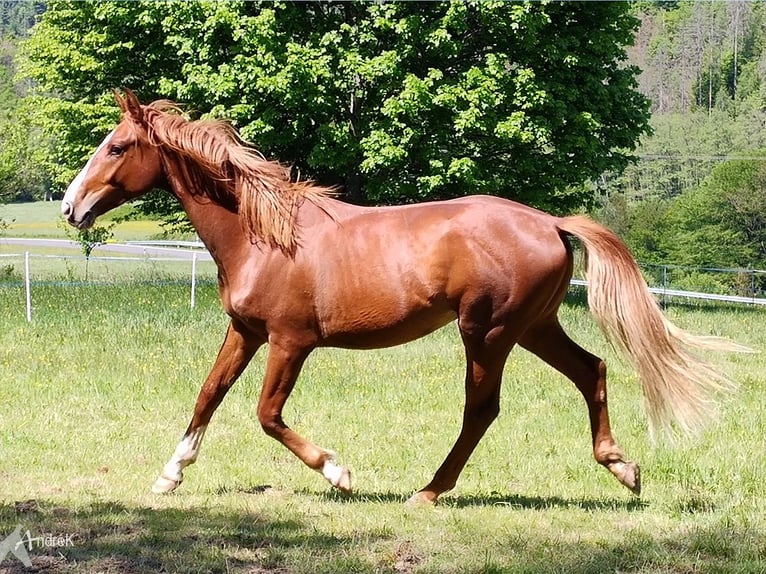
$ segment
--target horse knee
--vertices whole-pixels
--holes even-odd
[[[499,416],[500,412],[500,406],[498,401],[493,400],[484,405],[481,411],[481,416],[490,423],[494,421]]]

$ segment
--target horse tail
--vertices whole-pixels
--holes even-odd
[[[665,317],[647,285],[635,260],[624,243],[610,230],[584,216],[572,216],[559,219],[558,230],[577,238],[585,248],[587,262],[586,273],[589,306],[601,329],[612,344],[623,351],[637,371],[645,401],[646,410],[652,434],[659,430],[672,431],[673,422],[685,433],[696,431],[716,413],[714,397],[717,392],[734,390],[735,384],[698,356],[689,351],[687,347],[709,350],[730,351],[748,351],[750,350],[725,339],[716,337],[702,337],[690,334],[676,326]]]

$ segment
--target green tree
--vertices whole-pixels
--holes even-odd
[[[763,159],[734,160],[723,163],[715,169],[697,190],[688,192],[672,203],[668,223],[674,231],[669,253],[672,260],[682,264],[709,267],[766,268],[766,152],[759,152]]]
[[[15,81],[13,63],[18,39],[24,37],[34,22],[35,15],[41,11],[40,3],[27,1],[12,2],[0,0],[0,203],[34,198],[40,199],[45,195],[47,178],[36,161],[39,157],[35,149],[39,143],[39,131],[32,126],[21,99],[24,94],[24,86]]]
[[[43,109],[36,106],[33,99],[26,99],[15,106],[8,121],[0,121],[0,203],[6,202],[40,200],[50,197],[50,185],[52,174],[61,172],[62,166],[55,163],[52,151],[54,147],[47,132],[41,128],[40,124],[46,121]]]
[[[73,170],[102,134],[97,133],[107,116],[102,96],[114,87],[132,87],[146,100],[165,96],[185,103],[193,112],[228,118],[265,154],[293,165],[300,176],[342,186],[350,200],[369,203],[403,202],[484,192],[511,197],[557,212],[570,211],[592,202],[592,192],[582,184],[608,170],[623,170],[639,136],[648,132],[648,101],[636,91],[637,69],[626,64],[625,46],[631,43],[638,23],[626,3],[461,1],[432,3],[384,2],[91,2],[53,1],[24,47],[22,73],[38,82],[41,92],[63,96],[50,105],[50,129],[58,129],[69,153],[63,162]],[[60,118],[54,107],[92,119],[83,126]]]
[[[748,159],[729,160],[720,164],[697,186],[671,199],[651,197],[638,201],[628,201],[623,194],[613,194],[603,204],[599,213],[600,219],[623,237],[638,260],[655,266],[646,268],[652,284],[663,283],[663,266],[670,264],[673,287],[711,292],[751,294],[753,289],[763,290],[766,286],[762,278],[746,271],[752,269],[766,269],[766,150],[750,153]],[[703,272],[702,269],[742,269],[740,274]]]
[[[752,158],[727,161],[714,168],[699,186],[671,199],[652,197],[637,201],[628,201],[623,195],[617,194],[604,203],[600,211],[600,219],[625,238],[637,258],[642,262],[661,264],[671,262],[681,265],[698,267],[753,268],[766,268],[766,151],[752,153]]]

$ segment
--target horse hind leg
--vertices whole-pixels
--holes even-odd
[[[601,359],[584,350],[570,339],[555,319],[547,323],[537,325],[529,329],[518,343],[573,381],[585,399],[588,409],[592,435],[593,453],[596,461],[607,468],[619,481],[636,495],[640,494],[641,487],[639,466],[634,462],[625,461],[625,455],[613,437],[610,426],[607,404],[606,365]]]

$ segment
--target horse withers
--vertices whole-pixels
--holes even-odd
[[[574,264],[570,236],[579,239],[587,254],[588,297],[591,310],[607,337],[628,356],[638,373],[652,427],[676,425],[683,430],[693,429],[712,413],[714,393],[733,384],[686,349],[690,346],[731,350],[739,348],[724,340],[690,335],[669,322],[658,307],[628,249],[612,232],[584,216],[558,217],[501,198],[481,196],[395,207],[360,207],[335,200],[331,190],[307,181],[294,181],[283,164],[265,159],[242,141],[230,125],[218,120],[187,120],[175,105],[165,100],[142,106],[134,93],[115,94],[123,116],[66,191],[61,213],[74,227],[87,228],[104,212],[159,187],[177,197],[218,266],[220,298],[230,321],[221,349],[199,393],[189,427],[152,488],[156,492],[172,492],[182,481],[184,468],[195,461],[212,414],[259,348],[268,342],[268,355],[257,415],[263,430],[343,492],[351,492],[351,474],[333,455],[294,432],[283,422],[282,411],[307,356],[319,346],[370,349],[410,342],[456,320],[465,351],[465,398],[462,427],[453,448],[429,483],[410,500],[433,503],[454,485],[473,450],[499,412],[501,380],[506,359],[515,345],[523,346],[572,380],[584,397],[590,420],[594,458],[634,493],[640,493],[639,465],[628,460],[611,434],[607,405],[606,366],[602,360],[577,345],[563,330],[556,315],[567,292]]]

